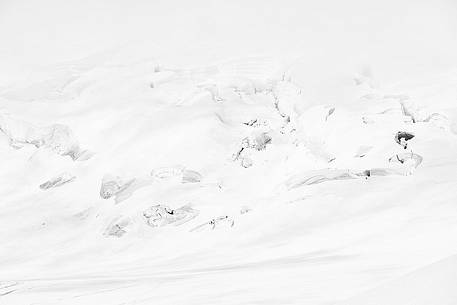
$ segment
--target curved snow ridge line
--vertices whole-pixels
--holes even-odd
[[[416,168],[421,164],[423,159],[420,155],[412,153],[404,153],[392,156],[389,160],[390,163],[396,163],[401,167],[397,168],[396,167],[388,168],[372,168],[365,170],[356,171],[348,169],[326,169],[310,171],[300,175],[293,176],[286,181],[285,185],[289,191],[300,186],[318,184],[329,181],[359,179],[364,177],[366,178],[374,176],[405,175],[409,175],[413,174]]]
[[[356,179],[360,177],[358,173],[348,170],[324,169],[322,170],[311,171],[303,175],[299,175],[292,177],[285,182],[287,189],[289,190],[305,185],[310,185],[322,183],[327,181],[338,180]]]
[[[403,305],[407,304],[422,305],[453,305],[457,304],[457,255],[453,255],[440,261],[436,262],[393,280],[364,293],[360,294],[342,302],[337,303],[334,305]]]
[[[0,297],[3,296],[7,295],[16,291],[17,291],[16,286],[20,285],[19,284],[17,281],[0,281]]]
[[[328,262],[343,261],[347,261],[352,260],[358,257],[357,255],[345,254],[321,254],[328,251],[317,251],[310,253],[265,259],[260,261],[254,261],[242,262],[238,264],[233,264],[217,265],[210,267],[201,267],[177,270],[169,271],[157,271],[152,274],[136,273],[128,273],[122,274],[122,271],[118,272],[117,275],[82,275],[62,277],[39,278],[21,279],[20,282],[25,283],[31,283],[48,282],[52,283],[65,282],[76,282],[83,281],[105,282],[110,283],[125,281],[138,281],[180,277],[199,275],[231,271],[258,269],[263,269],[273,267],[277,267],[281,268],[289,265],[292,267],[297,264],[309,263],[310,264],[320,264]]]
[[[30,71],[30,77],[25,81],[25,85],[20,84],[15,84],[1,91],[0,95],[12,100],[23,101],[60,101],[67,102],[81,96],[84,91],[90,86],[89,79],[84,77],[100,67],[111,67],[104,62],[111,60],[116,51],[114,50],[108,50],[96,53],[77,60],[73,60],[65,61],[50,65],[42,65],[38,66],[39,69]]]

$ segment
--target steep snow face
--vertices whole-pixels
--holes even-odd
[[[5,35],[10,47],[0,46],[5,69],[0,70],[0,304],[338,304],[403,303],[410,298],[427,305],[430,294],[411,295],[429,276],[444,284],[429,286],[438,292],[434,304],[455,304],[455,295],[439,288],[457,285],[451,273],[438,277],[442,269],[454,270],[457,250],[457,67],[452,56],[455,19],[447,17],[455,8],[453,3],[421,4],[410,10],[408,3],[387,2],[375,8],[361,2],[312,4],[254,1],[242,4],[202,1],[197,4],[157,2],[153,8],[147,2],[134,6],[120,1],[117,7],[83,3],[65,8],[59,2],[36,30],[37,38],[25,31],[24,45],[36,47],[36,54],[16,52],[21,44],[13,34]],[[19,1],[2,4],[0,24],[17,25],[19,19],[36,18],[45,8]],[[68,20],[56,34],[71,33],[62,40],[74,39],[73,49],[58,45],[54,51],[46,34],[53,22],[67,16]],[[428,39],[447,48],[430,48],[422,45]],[[450,256],[448,261],[402,276]],[[434,24],[424,29],[423,11]],[[87,29],[105,20],[92,34]],[[125,44],[130,33],[138,41]],[[84,12],[88,26],[77,17]],[[108,29],[107,37],[99,38]]]

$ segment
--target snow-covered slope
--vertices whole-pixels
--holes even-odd
[[[457,297],[457,293],[455,289],[455,285],[457,274],[457,257],[454,255],[443,260],[425,267],[387,283],[373,290],[351,299],[340,304],[363,304],[365,305],[384,304],[455,304]]]
[[[22,51],[17,36],[8,33],[6,47],[2,46],[4,68],[0,74],[0,304],[340,304],[409,304],[430,304],[429,295],[435,295],[434,304],[451,304],[457,300],[445,287],[455,286],[455,258],[415,271],[457,253],[457,69],[454,56],[455,20],[448,17],[455,8],[452,3],[420,4],[407,16],[407,3],[388,2],[386,7],[367,6],[355,0],[345,7],[335,3],[326,5],[289,3],[291,8],[284,8],[283,2],[248,2],[241,13],[233,4],[200,1],[204,8],[183,3],[175,11],[170,3],[105,5],[74,4],[74,13],[51,0],[44,24],[37,24],[36,35],[46,37],[42,46],[26,31],[23,44],[37,47],[35,55]],[[29,16],[25,8],[36,4],[5,2],[1,22],[22,29],[16,21]],[[58,34],[73,29],[74,48],[50,43],[49,26],[67,16]],[[403,41],[400,35],[421,24],[424,11],[435,24]],[[421,48],[424,39],[447,48]],[[94,26],[102,15],[109,19],[100,29]],[[120,33],[98,39],[107,28]],[[436,279],[428,292],[423,288],[429,278]],[[87,25],[77,18],[87,9]],[[133,24],[118,26],[122,16]],[[156,36],[146,39],[147,25]],[[349,41],[339,49],[334,47],[345,38]],[[389,49],[397,42],[398,53]],[[425,290],[411,299],[416,289]],[[348,34],[338,27],[345,24]]]

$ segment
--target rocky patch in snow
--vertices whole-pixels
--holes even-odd
[[[100,196],[104,199],[108,199],[114,196],[116,204],[130,197],[136,189],[148,185],[150,181],[143,181],[139,179],[133,178],[126,179],[121,177],[107,174],[103,177],[100,189]]]
[[[235,223],[234,219],[232,217],[228,216],[219,216],[207,222],[197,226],[190,230],[190,232],[198,232],[208,230],[216,230],[214,229],[233,227]]]
[[[152,206],[143,212],[143,216],[147,224],[152,227],[161,227],[172,224],[176,226],[187,222],[193,219],[199,215],[199,211],[192,208],[188,205],[183,206],[177,209],[172,209],[167,206],[163,205],[156,205]]]
[[[46,190],[51,188],[58,187],[71,182],[75,180],[76,178],[77,177],[69,173],[66,172],[52,178],[39,186],[41,189]]]
[[[272,135],[268,132],[253,132],[250,136],[243,139],[241,143],[241,148],[231,157],[235,161],[239,161],[241,165],[246,168],[252,166],[253,162],[251,156],[252,152],[265,150],[268,145],[272,143]]]
[[[106,236],[113,237],[121,237],[125,234],[127,233],[127,227],[131,224],[131,220],[129,218],[125,217],[118,217],[109,224],[103,234]]]
[[[403,131],[399,131],[395,136],[395,142],[400,145],[405,149],[407,149],[408,144],[407,142],[415,137],[416,136],[412,133]]]
[[[407,175],[411,175],[422,162],[423,161],[423,157],[417,154],[410,152],[412,153],[405,153],[397,154],[389,158],[389,162],[396,165],[395,169],[392,170],[394,171],[396,170],[397,173]]]

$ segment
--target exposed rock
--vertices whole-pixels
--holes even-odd
[[[408,141],[415,137],[415,135],[411,133],[403,131],[399,131],[395,136],[395,142],[400,145],[405,149],[406,149],[408,144],[407,141]]]
[[[248,122],[243,123],[244,125],[249,126],[255,126],[253,125],[257,124],[258,119],[257,121],[257,119],[253,119]]]
[[[149,208],[143,212],[143,216],[145,219],[147,224],[152,227],[160,227],[165,226],[171,224],[176,225],[180,225],[184,223],[189,221],[198,216],[199,212],[187,205],[181,207],[175,210],[163,205],[156,205]]]
[[[325,120],[327,121],[329,117],[330,116],[334,113],[335,109],[334,107],[332,108],[330,108],[327,115],[326,114]]]

